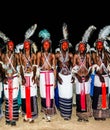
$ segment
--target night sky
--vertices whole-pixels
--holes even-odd
[[[50,32],[51,36],[53,50],[59,45],[59,41],[63,38],[62,31],[62,25],[65,21],[66,25],[67,23],[69,36],[68,38],[71,43],[72,43],[73,47],[74,48],[76,44],[80,41],[81,41],[83,35],[85,31],[90,25],[94,25],[97,28],[91,36],[89,40],[89,44],[92,46],[96,39],[97,39],[100,29],[107,25],[109,25],[110,23],[109,9],[107,7],[106,10],[105,10],[96,6],[95,3],[91,3],[90,1],[85,5],[84,3],[80,3],[74,4],[74,2],[70,3],[69,1],[64,2],[61,4],[57,2],[55,3],[52,1],[51,3],[47,3],[47,1],[43,2],[42,0],[40,4],[37,4],[37,1],[33,3],[32,1],[31,1],[27,3],[26,1],[26,5],[23,5],[23,3],[17,3],[16,0],[13,4],[13,6],[10,2],[8,8],[7,7],[6,9],[5,4],[0,5],[4,7],[3,9],[0,9],[1,12],[0,17],[0,30],[6,34],[9,38],[15,42],[15,44],[22,43],[24,40],[24,35],[27,29],[33,25],[33,24],[37,23],[37,28],[34,34],[30,39],[34,41],[35,41],[38,46],[38,48],[40,48],[42,39],[38,37],[39,30],[46,29]],[[3,44],[1,38],[0,40],[1,44]]]

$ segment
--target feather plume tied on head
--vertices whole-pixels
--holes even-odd
[[[50,39],[50,33],[46,30],[48,29],[44,29],[40,31],[38,35],[40,37],[44,39],[42,40],[49,39]]]
[[[104,47],[105,50],[110,53],[110,44],[109,46],[108,41],[110,41],[110,35],[109,37],[110,33],[110,25],[108,25],[104,27],[99,31],[98,39],[95,41],[94,46],[95,48],[96,46],[96,45],[99,41],[103,43]]]
[[[23,43],[20,43],[15,46],[15,51],[16,53],[20,53],[20,51],[22,51],[24,46]]]
[[[64,22],[62,26],[63,39],[60,40],[60,45],[59,46],[64,42],[66,41],[69,45],[69,47],[72,47],[72,45],[69,41],[68,38],[69,34],[68,31],[67,24]]]
[[[8,41],[10,41],[9,37],[7,37],[1,30],[0,32],[0,37],[3,41],[5,43],[0,45],[1,50],[7,51],[7,46],[6,48]],[[4,46],[4,44],[5,44],[5,45]]]
[[[35,24],[31,26],[25,33],[25,39],[29,39],[34,33],[37,27],[37,24]]]
[[[41,40],[42,45],[46,42],[44,41],[48,41],[50,44],[50,52],[52,52],[52,45],[51,47],[52,43],[52,40],[51,42],[50,36],[51,36],[49,31],[46,29],[44,29],[40,31],[38,35],[38,37],[42,38],[42,42]],[[43,51],[43,46],[41,46],[41,51]]]
[[[78,47],[80,43],[82,43],[86,44],[86,52],[90,51],[90,44],[89,46],[88,41],[93,32],[96,30],[96,27],[93,25],[89,26],[88,28],[84,33],[82,37],[82,41],[79,42],[76,46],[75,50],[78,51]]]
[[[98,37],[98,39],[104,40],[108,40],[107,37],[109,36],[110,32],[110,25],[108,25],[104,27],[100,30]]]
[[[63,23],[62,30],[64,39],[68,39],[68,33],[67,24],[65,23]]]
[[[1,31],[0,32],[0,39],[1,37],[5,44],[6,43],[11,40]]]
[[[96,31],[96,27],[93,25],[89,26],[89,27],[85,32],[82,38],[82,42],[84,43],[88,43],[88,41],[90,37],[94,31],[95,29]]]
[[[32,47],[31,48],[33,53],[37,53],[38,49],[38,48],[35,43],[34,41],[32,44]]]
[[[25,37],[24,41],[28,41],[32,44],[36,44],[31,40],[30,39],[30,38],[34,33],[37,27],[37,24],[35,24],[31,26],[25,33],[24,37]],[[16,53],[20,53],[23,49],[24,47],[24,43],[20,43],[16,45],[15,50]],[[38,47],[35,45],[33,45],[37,47],[36,48]]]

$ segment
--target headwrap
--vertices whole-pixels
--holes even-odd
[[[109,37],[110,33],[110,25],[108,25],[104,27],[99,31],[99,34],[97,39],[94,43],[94,47],[96,47],[96,45],[98,42],[102,42],[104,46],[104,49],[108,52],[110,53],[110,44],[109,46],[108,41],[110,41],[110,35]]]
[[[42,39],[41,44],[42,42],[42,46],[45,41],[48,41],[50,44],[50,50],[52,53],[52,47],[51,49],[52,43],[52,42],[50,38],[50,36],[51,36],[49,31],[46,29],[44,29],[39,32],[38,37],[41,37]],[[42,47],[41,45],[41,51],[43,51]]]
[[[31,26],[25,33],[24,38],[24,42],[26,41],[30,42],[31,46],[31,53],[33,51],[35,54],[38,50],[36,43],[31,40],[30,41],[30,37],[34,34],[37,27],[37,24],[35,24]],[[16,45],[15,52],[18,53],[21,51],[19,50],[23,50],[24,46],[24,43],[19,43],[20,44]]]
[[[2,40],[3,40],[4,44],[1,45],[1,48],[3,50],[5,47],[7,52],[8,51],[8,47],[7,46],[9,44],[9,42],[13,42],[14,45],[14,42],[12,40],[10,40],[10,38],[6,36],[2,31],[0,31],[0,38],[2,38]],[[4,45],[5,44],[5,45]]]
[[[90,25],[92,26],[89,26],[87,30],[85,32],[82,37],[82,40],[77,44],[76,45],[75,50],[78,51],[78,47],[80,43],[84,43],[86,46],[86,51],[87,53],[90,49],[90,44],[89,46],[88,41],[90,37],[94,30],[96,30],[96,27],[94,25]]]

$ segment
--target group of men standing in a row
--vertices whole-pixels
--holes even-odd
[[[73,89],[73,82],[76,86],[76,114],[78,117],[78,121],[82,121],[89,122],[89,117],[93,116],[95,120],[106,120],[106,118],[110,116],[109,105],[109,72],[110,54],[106,48],[107,42],[105,43],[106,40],[103,34],[110,27],[104,28],[101,32],[100,36],[94,44],[94,51],[90,51],[90,47],[88,43],[88,39],[91,33],[95,28],[94,26],[90,26],[87,30],[82,39],[76,46],[74,53],[70,52],[69,49],[70,43],[68,39],[67,24],[63,24],[63,30],[64,38],[60,42],[60,51],[52,54],[52,42],[50,38],[50,33],[46,29],[39,31],[39,37],[44,38],[41,42],[41,50],[37,52],[32,52],[36,48],[32,48],[33,43],[30,39],[29,33],[25,39],[23,43],[23,49],[17,53],[14,52],[15,47],[13,41],[8,39],[6,46],[6,52],[1,52],[0,57],[0,101],[1,101],[3,93],[5,97],[5,112],[6,124],[11,125],[16,125],[16,122],[19,118],[19,104],[18,102],[20,93],[21,105],[21,110],[24,117],[23,121],[31,123],[38,117],[38,104],[37,100],[38,94],[38,86],[41,100],[41,111],[44,112],[44,118],[48,121],[50,121],[52,115],[56,114],[55,95],[55,88],[58,87],[58,95],[59,111],[61,116],[66,120],[70,120],[72,115]],[[0,102],[0,109],[0,114],[2,114],[2,102]]]

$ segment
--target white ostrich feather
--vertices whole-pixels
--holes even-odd
[[[35,43],[34,41],[32,44],[33,53],[34,52],[35,54],[38,50],[38,48],[36,44]]]
[[[0,38],[2,38],[4,42],[5,43],[10,40],[1,30],[0,33]]]
[[[108,35],[109,37],[110,31],[110,25],[103,27],[100,31],[98,36],[98,40],[99,39],[107,40]]]
[[[37,24],[35,24],[31,26],[25,33],[25,39],[29,39],[34,33],[37,27]]]
[[[90,37],[94,30],[96,30],[96,27],[93,25],[89,26],[89,27],[85,32],[82,38],[82,42],[87,43],[89,38],[90,38]]]
[[[68,33],[67,24],[65,23],[64,22],[62,27],[63,35],[64,39],[68,39]]]
[[[107,36],[106,39],[110,41],[110,36]]]
[[[96,52],[97,52],[95,48],[93,46],[91,49],[90,47],[90,52],[93,52],[91,51]]]
[[[20,44],[16,45],[15,50],[16,53],[20,53],[21,49],[22,51],[24,46],[23,43],[18,43]]]

